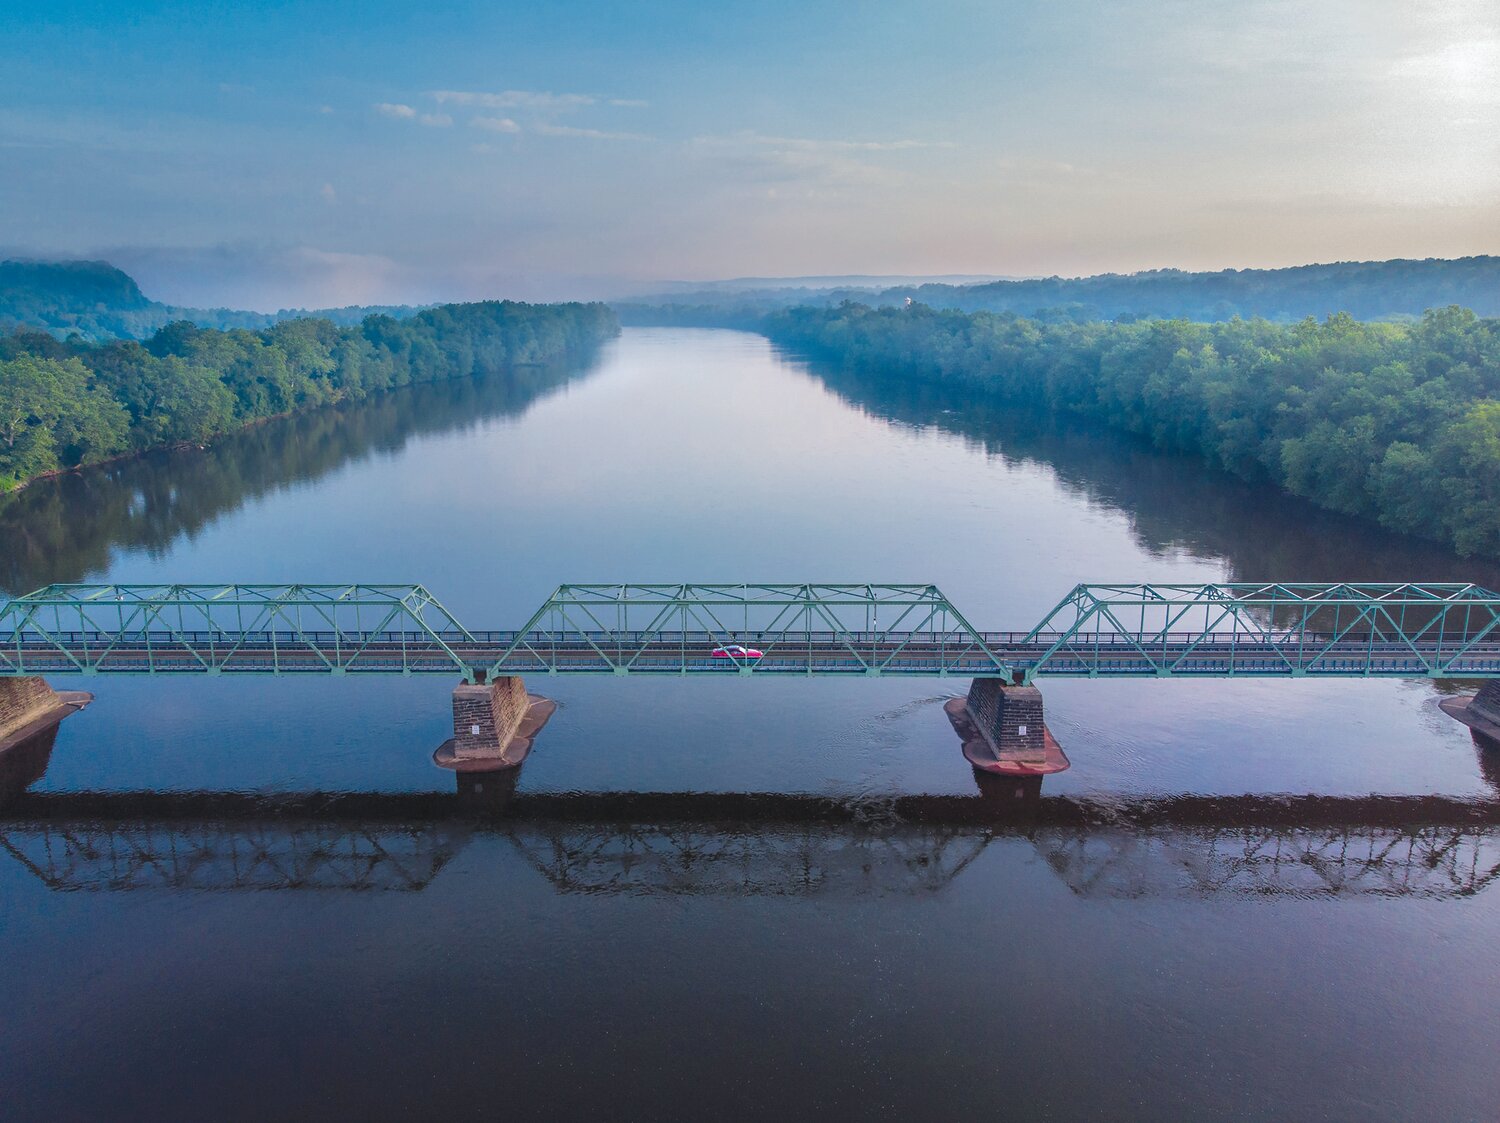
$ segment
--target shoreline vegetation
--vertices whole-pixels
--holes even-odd
[[[769,313],[752,328],[788,348],[884,378],[918,380],[953,391],[954,408],[977,397],[1046,415],[1080,416],[1140,438],[1153,448],[1195,454],[1208,464],[1251,482],[1275,486],[1328,510],[1372,519],[1388,529],[1444,543],[1462,556],[1500,557],[1500,323],[1456,306],[1428,311],[1414,323],[1369,323],[1344,313],[1283,325],[1264,320],[1047,323],[1003,313],[937,311],[924,305],[881,309],[847,302],[835,308],[796,307]]]
[[[257,420],[202,447],[194,445],[145,451],[112,463],[62,473],[0,498],[0,597],[17,596],[52,582],[79,582],[108,569],[118,550],[159,551],[183,537],[193,537],[245,503],[386,454],[395,454],[413,440],[483,425],[498,418],[518,418],[536,403],[591,372],[585,354],[547,365],[517,365],[471,377],[415,384],[278,418]]]
[[[438,306],[401,320],[377,313],[350,327],[319,319],[289,319],[261,331],[201,328],[186,322],[169,323],[146,341],[60,341],[45,332],[23,331],[0,338],[0,496],[41,478],[166,448],[197,445],[272,419],[405,386],[461,378],[510,367],[550,363],[591,350],[618,333],[618,320],[604,304],[531,305],[505,301]]]

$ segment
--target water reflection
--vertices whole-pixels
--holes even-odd
[[[77,582],[108,568],[114,551],[143,548],[156,557],[180,537],[193,535],[247,501],[288,486],[317,478],[376,453],[395,453],[411,440],[429,433],[459,431],[495,418],[518,415],[544,396],[592,368],[587,356],[566,365],[520,367],[477,377],[404,388],[353,403],[277,419],[225,437],[209,448],[162,451],[116,464],[39,482],[0,500],[0,592],[19,594],[52,582]]]
[[[1195,797],[1126,801],[1053,798],[1007,802],[979,796],[905,796],[873,801],[776,794],[592,793],[517,795],[502,815],[479,815],[454,797],[352,793],[264,797],[234,793],[25,795],[0,816],[0,851],[53,890],[423,890],[475,838],[502,839],[559,893],[646,896],[785,896],[941,893],[998,840],[1026,840],[1070,890],[1085,898],[1466,898],[1486,890],[1500,877],[1500,802],[1423,797]]]
[[[215,891],[320,889],[416,891],[426,887],[463,844],[463,837],[448,826],[279,822],[108,822],[81,820],[0,828],[0,848],[53,890],[128,890],[154,889]]]
[[[207,450],[173,450],[43,482],[0,500],[0,592],[21,593],[51,582],[75,582],[107,569],[113,552],[139,548],[158,556],[184,535],[190,537],[249,500],[297,483],[315,479],[378,452],[393,453],[421,434],[458,431],[494,418],[520,414],[538,399],[591,369],[591,356],[566,366],[521,368],[472,379],[406,388],[364,401],[269,422],[223,439]],[[1500,588],[1500,564],[1459,559],[1445,550],[1202,468],[1194,458],[1160,454],[1126,438],[975,401],[956,403],[951,392],[901,378],[798,360],[845,402],[881,420],[953,433],[994,455],[1051,469],[1061,486],[1088,501],[1126,513],[1137,541],[1152,553],[1225,559],[1231,577],[1244,580],[1467,580]],[[1358,559],[1358,573],[1349,573],[1350,558]]]
[[[1226,561],[1230,579],[1252,581],[1469,581],[1500,589],[1500,564],[1459,557],[1435,544],[1384,531],[1374,524],[1323,510],[1269,487],[1250,484],[1223,473],[1206,470],[1197,458],[1159,453],[1121,435],[977,400],[957,401],[953,392],[901,377],[798,359],[842,400],[871,416],[903,425],[931,428],[961,436],[990,455],[1051,468],[1061,486],[1088,501],[1129,515],[1133,535],[1143,548],[1157,555],[1179,552]],[[1350,573],[1351,558],[1359,569]]]

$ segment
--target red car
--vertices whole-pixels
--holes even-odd
[[[749,648],[735,644],[715,648],[711,653],[714,658],[744,660],[748,659],[757,660],[763,657],[763,652],[757,649]]]

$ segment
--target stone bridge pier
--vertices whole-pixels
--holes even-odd
[[[1490,680],[1484,684],[1476,696],[1454,696],[1441,699],[1439,705],[1442,710],[1469,727],[1481,748],[1500,751],[1500,680]]]
[[[18,793],[42,776],[45,771],[60,722],[92,701],[92,695],[85,692],[55,692],[42,677],[0,677],[0,803]]]
[[[1015,685],[996,678],[974,679],[966,698],[950,700],[944,707],[962,740],[964,755],[978,772],[1005,777],[1036,778],[1065,770],[1069,762],[1045,724],[1043,698],[1039,688],[1029,685]]]
[[[453,736],[434,753],[434,763],[457,774],[459,793],[485,801],[505,799],[513,789],[520,769],[531,750],[535,737],[556,710],[556,702],[527,692],[520,676],[498,676],[486,682],[482,673],[474,676],[482,681],[462,683],[452,691]]]

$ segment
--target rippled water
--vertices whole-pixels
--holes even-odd
[[[0,819],[0,1089],[14,1118],[259,1118],[289,1116],[905,1116],[1491,1118],[1500,1083],[1492,1063],[1500,826],[1491,760],[1438,707],[1431,683],[1046,681],[1049,724],[1075,763],[1035,801],[999,811],[981,800],[940,705],[963,681],[535,680],[562,707],[537,744],[505,821],[479,821],[452,803],[452,778],[429,762],[451,719],[443,680],[99,679],[93,707],[62,725],[44,778]],[[56,580],[422,582],[473,627],[517,627],[561,581],[932,581],[981,629],[1029,628],[1078,581],[1469,579],[1500,587],[1495,571],[1108,438],[996,414],[875,374],[812,369],[749,334],[633,329],[592,364],[411,391],[258,428],[204,452],[163,456],[34,487],[0,508],[0,583],[15,592]]]

